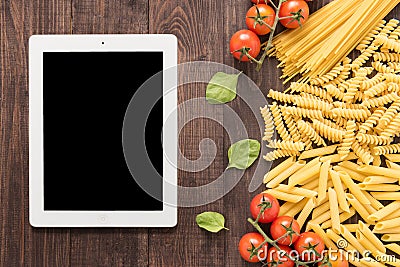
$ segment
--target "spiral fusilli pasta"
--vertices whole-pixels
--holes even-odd
[[[361,160],[364,164],[370,164],[374,159],[369,151],[365,149],[360,145],[358,141],[354,141],[351,146],[352,149],[355,153]]]
[[[373,148],[373,154],[376,155],[381,155],[395,153],[400,153],[400,144],[390,144],[392,145],[381,146],[377,146]]]
[[[349,119],[361,121],[365,121],[371,114],[369,110],[367,109],[360,109],[340,108],[333,108],[332,111],[333,115],[337,117],[341,117],[347,119]]]
[[[357,139],[360,143],[364,143],[376,145],[384,145],[389,144],[392,140],[391,138],[383,136],[380,136],[368,134],[358,133],[356,137]]]
[[[371,116],[361,125],[359,129],[359,133],[363,133],[364,134],[368,132],[376,125],[379,120],[384,114],[386,110],[386,108],[384,107],[379,107],[379,108],[375,110]]]
[[[301,136],[297,128],[296,123],[292,115],[291,115],[284,111],[286,107],[282,107],[282,114],[287,127],[289,132],[292,137],[294,142],[298,142],[301,140]]]
[[[388,89],[388,83],[384,82],[382,82],[364,91],[364,94],[367,96],[372,98],[373,97],[380,94],[386,90]]]
[[[273,102],[273,103],[270,107],[272,115],[274,119],[274,123],[276,127],[276,130],[282,139],[283,140],[289,141],[291,139],[290,135],[286,129],[285,125],[284,125],[281,112],[279,107],[276,102]]]
[[[323,116],[322,111],[318,110],[308,109],[296,107],[286,107],[285,110],[287,113],[298,117],[315,118],[323,118]]]
[[[377,73],[373,78],[364,80],[361,85],[360,88],[361,90],[365,90],[374,86],[378,84],[384,80],[385,78],[384,74],[380,73]]]
[[[281,149],[284,150],[288,150],[303,151],[305,147],[305,144],[302,142],[284,141],[272,140],[267,146],[271,148]]]
[[[337,150],[340,155],[344,158],[350,153],[350,151],[352,143],[354,143],[355,139],[355,134],[356,126],[355,121],[351,120],[350,119],[347,123],[346,128],[345,134],[344,134],[341,145],[339,146]]]
[[[362,106],[368,107],[368,108],[372,107],[376,107],[383,106],[394,101],[399,100],[400,97],[398,96],[397,92],[392,92],[392,93],[378,97],[370,99],[368,99],[363,102],[362,101]]]
[[[279,149],[270,152],[263,156],[263,158],[267,161],[272,161],[279,158],[283,157],[292,156],[298,156],[299,154],[299,152],[298,151],[290,150],[283,150]]]
[[[382,53],[375,53],[373,56],[374,61],[387,62],[387,61],[396,62],[400,62],[400,54],[392,53],[384,53],[380,52]]]
[[[318,120],[314,119],[312,125],[312,126],[317,133],[323,137],[333,142],[338,142],[342,141],[343,136],[345,133],[344,131],[333,128],[329,126]]]
[[[304,133],[308,136],[310,137],[310,138],[315,144],[319,146],[321,145],[326,146],[326,144],[322,137],[306,122],[302,120],[299,120],[297,123],[299,131],[302,133]]]
[[[268,97],[269,97],[277,101],[283,102],[286,103],[293,103],[296,97],[295,95],[287,94],[270,89],[269,94],[268,92]]]
[[[274,134],[274,122],[271,114],[267,106],[262,107],[264,108],[260,108],[260,111],[262,116],[264,120],[265,129],[264,131],[264,135],[262,139],[269,142],[272,138]]]
[[[354,78],[351,79],[350,85],[348,89],[344,95],[343,100],[345,102],[351,102],[355,98],[356,94],[359,89],[361,84],[365,79],[368,74],[368,70],[364,68],[362,68],[357,71]]]

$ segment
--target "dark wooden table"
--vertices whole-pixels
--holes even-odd
[[[249,202],[252,196],[247,190],[254,168],[249,169],[240,182],[229,194],[212,204],[195,208],[179,208],[178,227],[170,229],[74,229],[32,228],[28,221],[28,47],[28,38],[33,34],[152,33],[171,33],[177,35],[179,42],[179,63],[199,60],[223,63],[241,69],[254,80],[264,92],[271,87],[282,89],[275,60],[270,58],[260,73],[254,72],[254,65],[237,63],[229,54],[228,45],[231,34],[244,27],[244,16],[251,3],[247,0],[216,1],[212,0],[5,0],[0,0],[1,83],[1,88],[0,201],[0,266],[146,266],[246,266],[238,254],[237,245],[241,235],[253,229],[246,223]],[[193,186],[209,183],[222,173],[227,164],[226,152],[230,144],[226,133],[221,126],[208,119],[199,119],[188,124],[180,134],[180,148],[188,159],[199,158],[198,143],[207,137],[215,141],[218,148],[217,157],[209,168],[196,174],[179,171],[179,184]],[[198,228],[195,223],[195,215],[206,210],[219,211],[225,215],[230,230],[215,234],[211,234]],[[246,124],[251,138],[261,138],[254,119],[246,119],[252,116],[248,107],[238,99],[229,104],[240,116]],[[204,95],[204,85],[191,85],[180,88],[179,102]],[[330,0],[316,0],[310,4],[312,12]],[[400,17],[400,6],[387,17]]]

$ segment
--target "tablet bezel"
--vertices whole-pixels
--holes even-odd
[[[147,52],[156,51],[163,52],[163,70],[168,69],[168,75],[163,75],[163,140],[168,140],[169,145],[163,149],[177,148],[177,117],[176,113],[177,103],[177,40],[174,35],[165,34],[161,35],[32,35],[29,40],[29,216],[30,224],[35,227],[174,227],[177,222],[177,168],[175,167],[177,151],[163,151],[163,211],[44,211],[44,179],[43,172],[44,168],[43,155],[43,52],[110,52],[114,51],[135,52]],[[168,183],[174,186],[164,186]],[[167,120],[172,123],[165,124]],[[174,159],[170,159],[171,155]]]

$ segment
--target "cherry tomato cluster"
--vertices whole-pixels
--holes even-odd
[[[261,50],[261,42],[259,36],[263,36],[271,32],[276,26],[275,20],[276,18],[276,12],[278,12],[279,21],[285,28],[295,28],[299,27],[308,19],[309,13],[309,7],[305,0],[288,0],[282,3],[279,9],[271,0],[251,0],[254,5],[247,11],[246,18],[246,24],[248,29],[240,30],[233,35],[230,41],[230,53],[237,59],[244,62],[251,61],[255,61]],[[266,1],[271,4],[269,6]]]
[[[301,261],[317,261],[325,248],[324,242],[320,236],[313,232],[306,232],[300,233],[300,227],[298,223],[293,217],[287,216],[279,216],[280,206],[276,198],[266,193],[262,193],[255,196],[252,200],[250,206],[250,211],[253,219],[258,223],[269,224],[269,230],[271,238],[277,247],[270,245],[265,242],[265,238],[259,233],[254,232],[245,234],[241,239],[239,243],[239,252],[243,259],[249,262],[259,262],[261,258],[272,266],[281,267],[291,267],[295,266],[295,262],[286,255],[293,257]],[[348,267],[348,264],[344,257],[336,257],[336,260],[329,260],[330,264],[322,266],[343,267]]]

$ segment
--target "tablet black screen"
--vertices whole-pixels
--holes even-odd
[[[124,210],[163,210],[162,202],[155,199],[142,190],[131,176],[124,158],[122,143],[122,129],[125,112],[134,93],[148,78],[161,71],[163,66],[163,52],[44,52],[43,56],[44,128],[44,210],[101,211]],[[145,131],[147,151],[158,172],[162,175],[162,147],[161,140],[162,118],[162,98],[152,111],[146,127],[152,131]],[[157,90],[162,97],[162,81],[153,90]]]

